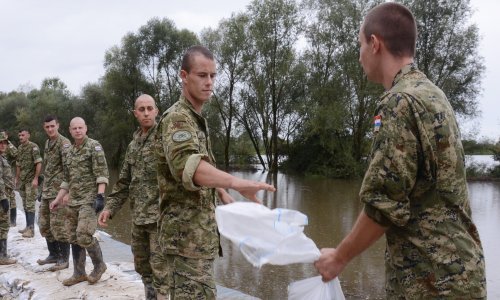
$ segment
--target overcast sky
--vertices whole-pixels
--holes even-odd
[[[251,0],[215,0],[209,1],[187,0],[71,0],[0,0],[0,91],[7,92],[19,89],[26,85],[38,88],[45,77],[59,77],[73,93],[79,94],[83,86],[90,82],[95,82],[104,74],[103,61],[105,51],[115,45],[119,45],[123,36],[129,32],[135,32],[150,19],[154,17],[166,17],[174,21],[178,28],[186,28],[196,33],[207,27],[215,27],[220,19],[230,17],[232,12],[244,11]],[[500,101],[496,100],[500,92],[500,59],[498,53],[500,36],[497,32],[498,20],[497,14],[500,9],[500,0],[471,0],[472,7],[476,10],[472,21],[479,25],[481,37],[480,53],[484,58],[487,69],[483,81],[483,92],[479,99],[482,113],[480,118],[466,123],[464,127],[464,133],[480,138],[484,136],[497,141],[500,137]]]

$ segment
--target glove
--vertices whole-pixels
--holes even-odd
[[[93,207],[94,208],[96,213],[100,213],[104,208],[105,204],[104,194],[97,194],[94,202]]]
[[[36,201],[41,202],[42,198],[42,193],[39,193],[36,198]]]
[[[6,213],[9,211],[9,201],[6,199],[2,199],[0,202],[3,210],[5,214]]]

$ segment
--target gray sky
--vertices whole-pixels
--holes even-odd
[[[215,0],[209,1],[187,0],[178,1],[164,0],[0,0],[0,91],[7,92],[23,88],[23,86],[39,87],[43,79],[49,77],[58,77],[65,82],[73,93],[78,94],[83,86],[90,82],[95,82],[104,74],[103,63],[105,51],[115,45],[119,45],[123,36],[129,32],[137,32],[138,28],[154,17],[166,17],[174,21],[178,28],[186,28],[196,33],[207,27],[215,27],[222,18],[230,17],[232,12],[244,11],[250,0]],[[496,98],[500,93],[500,60],[497,55],[500,36],[495,32],[498,18],[495,14],[500,10],[500,0],[471,0],[472,7],[476,10],[473,20],[479,27],[482,38],[480,52],[484,58],[487,69],[483,81],[483,92],[480,98],[481,117],[463,124],[464,133],[478,138],[485,137],[496,140],[500,139],[500,114],[495,105],[500,105]]]

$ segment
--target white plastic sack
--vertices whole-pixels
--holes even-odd
[[[215,213],[219,232],[238,246],[245,258],[255,267],[260,267],[266,263],[278,265],[283,265],[295,263],[311,263],[319,258],[320,252],[313,241],[303,234],[304,226],[308,224],[307,216],[297,211],[279,208],[272,210],[263,205],[251,202],[236,202],[228,205],[217,206]]]
[[[345,300],[338,278],[336,278],[326,283],[322,281],[321,276],[318,276],[310,278],[291,283],[288,287],[288,300],[301,300],[305,299],[310,300]]]

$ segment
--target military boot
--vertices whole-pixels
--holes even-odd
[[[10,227],[14,227],[16,226],[17,212],[16,208],[11,208],[10,211]]]
[[[94,241],[92,245],[89,247],[87,247],[87,250],[94,266],[94,268],[90,275],[88,277],[88,283],[91,284],[95,284],[100,279],[102,275],[106,270],[107,269],[106,265],[103,260],[102,253],[99,243],[95,237],[94,236]]]
[[[56,263],[58,258],[59,250],[58,246],[57,241],[52,241],[52,242],[47,239],[46,238],[47,248],[48,246],[49,255],[44,259],[38,259],[37,262],[39,265],[43,265],[52,263]]]
[[[18,261],[17,260],[9,258],[7,254],[7,240],[5,239],[1,239],[0,242],[0,265],[9,265],[14,264]]]
[[[85,270],[85,265],[86,257],[85,248],[82,247],[76,244],[71,244],[73,259],[74,270],[73,274],[70,278],[66,279],[61,283],[66,286],[70,286],[87,280],[87,276]]]
[[[33,212],[28,212],[26,213],[27,221],[27,227],[26,231],[22,234],[22,237],[27,238],[33,238],[35,233],[34,228],[34,223],[35,213]]]
[[[29,213],[25,212],[26,224],[25,228],[17,231],[20,233],[23,234],[28,230],[28,214]]]
[[[65,242],[56,242],[58,246],[59,250],[58,254],[59,254],[57,261],[57,263],[53,266],[52,266],[47,270],[54,272],[60,270],[65,269],[69,267],[68,258],[69,260],[69,252],[70,244]]]
[[[153,287],[152,283],[148,282],[150,283],[144,283],[145,295],[145,299],[148,300],[155,300],[157,299],[157,295],[156,291]]]

